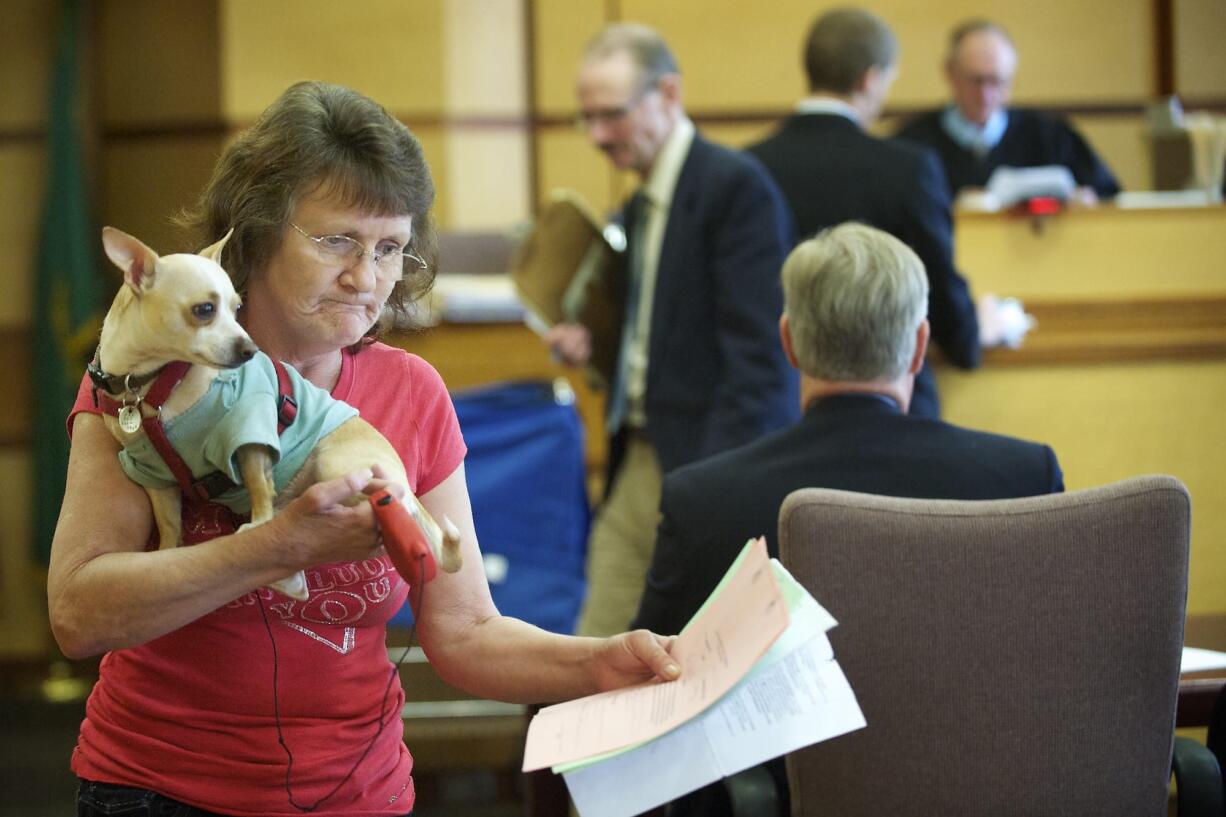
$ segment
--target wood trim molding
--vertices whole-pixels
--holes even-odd
[[[141,123],[105,125],[102,129],[102,137],[109,141],[156,138],[203,138],[225,137],[233,133],[239,133],[254,124],[253,120],[248,121],[226,122],[218,119],[189,122]],[[438,127],[471,130],[515,130],[529,128],[533,123],[529,116],[488,115],[455,115],[431,113],[421,113],[391,112],[393,116],[413,127]]]
[[[175,121],[136,123],[121,123],[101,124],[100,137],[109,142],[115,142],[150,139],[225,139],[233,130],[223,121],[216,119]]]
[[[182,139],[225,138],[250,126],[252,121],[227,122],[219,119],[173,122],[121,123],[100,124],[98,135],[102,141],[115,142],[154,139]],[[435,127],[463,130],[510,130],[573,127],[572,114],[546,113],[521,116],[453,115],[404,111],[391,113],[412,127]],[[754,109],[694,109],[689,112],[696,123],[709,126],[769,124],[785,118],[793,112],[790,107]],[[1143,115],[1149,103],[1148,99],[1130,103],[1108,104],[1083,103],[1035,106],[1060,115],[1093,118],[1129,117]],[[42,142],[46,137],[46,128],[40,125],[0,127],[0,147]],[[1226,114],[1226,99],[1184,100],[1185,108]],[[902,106],[887,108],[883,114],[884,119],[901,119],[926,111],[931,107]],[[530,110],[536,103],[530,99]]]
[[[984,364],[992,366],[1080,365],[1173,360],[1226,360],[1226,295],[1209,295],[1198,298],[1163,298],[1114,301],[1027,301],[1025,310],[1036,318],[1037,324],[1019,349],[991,349],[984,352]]]
[[[686,111],[698,125],[723,125],[766,124],[784,119],[795,112],[789,107],[780,107],[753,109],[718,109],[695,106]],[[1111,103],[1096,103],[1088,102],[1057,104],[1044,104],[1037,102],[1027,106],[1067,117],[1104,118],[1143,116],[1151,102],[1148,98],[1131,102]],[[533,123],[538,127],[573,127],[573,116],[569,113],[546,112],[533,117]],[[887,106],[880,117],[886,120],[904,119],[932,110],[934,106]],[[1198,100],[1194,103],[1184,100],[1184,108],[1226,113],[1226,98]]]
[[[223,139],[247,129],[254,121],[226,122],[218,119],[171,122],[121,123],[103,124],[97,134],[102,141],[117,142],[157,139]],[[428,114],[392,112],[396,118],[412,127],[436,127],[465,130],[519,130],[531,128],[537,123],[529,116],[497,116]],[[46,128],[41,126],[0,128],[0,147],[14,145],[43,142],[46,138]]]
[[[26,375],[30,368],[30,330],[26,327],[0,326],[0,366],[3,370],[20,374],[10,379],[10,410],[0,412],[0,449],[26,446],[30,444],[31,425],[33,416],[31,380]]]
[[[1223,672],[1215,670],[1198,673],[1181,678],[1179,684],[1179,703],[1176,726],[1180,728],[1203,727],[1210,722],[1212,712],[1223,687]],[[1188,616],[1185,623],[1184,645],[1226,651],[1226,613],[1211,613]]]
[[[1155,67],[1154,74],[1154,92],[1159,98],[1175,94],[1175,45],[1173,0],[1152,0],[1154,29],[1153,38]]]
[[[31,143],[42,143],[46,138],[46,129],[41,126],[11,126],[6,128],[0,128],[0,146],[13,146]]]
[[[1198,615],[1189,615],[1186,620],[1184,643],[1189,646],[1193,646],[1222,651],[1226,651],[1226,613],[1210,613]]]
[[[536,0],[525,0],[523,7],[525,42],[524,52],[525,108],[529,113],[537,108],[537,62],[535,56],[537,37],[536,14]],[[528,172],[530,203],[530,212],[534,219],[538,216],[542,197],[540,173],[541,151],[539,128],[532,127],[528,135]]]

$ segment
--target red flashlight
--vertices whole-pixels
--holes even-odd
[[[405,581],[412,585],[420,586],[434,578],[437,572],[436,562],[431,547],[421,525],[394,495],[385,489],[370,496],[370,501],[380,528],[385,548],[395,567]]]

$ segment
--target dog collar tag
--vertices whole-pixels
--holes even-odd
[[[141,413],[136,405],[125,405],[118,411],[118,422],[122,431],[129,434],[135,433],[140,428],[142,420]]]

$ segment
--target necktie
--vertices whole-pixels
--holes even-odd
[[[645,231],[650,209],[648,198],[640,191],[634,194],[626,212],[631,221],[627,235],[628,265],[627,274],[628,280],[618,361],[618,371],[613,390],[610,395],[607,413],[607,429],[610,434],[616,433],[625,420],[628,406],[627,395],[627,384],[630,374],[630,363],[639,317],[639,306],[643,274],[643,257],[646,240]]]

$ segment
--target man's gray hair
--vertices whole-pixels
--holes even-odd
[[[609,24],[593,37],[584,48],[583,61],[606,58],[620,52],[626,52],[639,70],[639,87],[644,88],[654,85],[664,75],[681,73],[677,62],[663,37],[653,29],[645,25],[631,22]]]
[[[881,18],[861,8],[836,8],[820,16],[812,26],[805,44],[803,59],[811,91],[824,91],[842,95],[849,95],[870,68],[886,69],[896,64],[899,51],[898,41],[890,28]]]
[[[782,269],[785,304],[793,350],[803,373],[824,380],[850,382],[892,380],[906,373],[915,351],[917,329],[927,314],[928,284],[922,260],[904,243],[884,231],[857,223],[847,223],[825,230],[798,245],[787,258]]]

